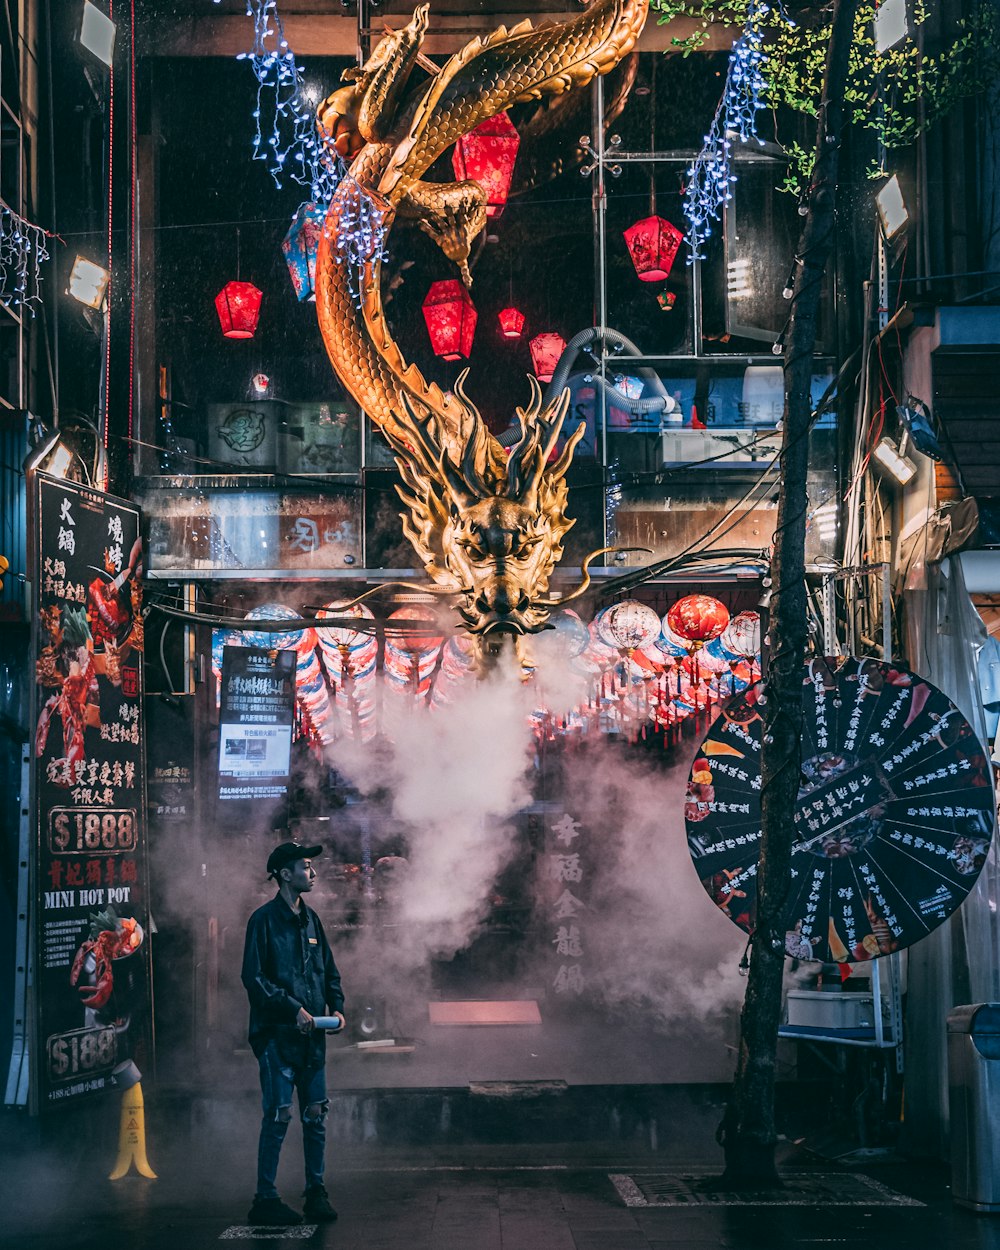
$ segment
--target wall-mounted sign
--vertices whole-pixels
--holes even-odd
[[[151,1007],[149,995],[148,887],[145,836],[146,809],[142,701],[143,638],[139,512],[134,506],[91,489],[38,475],[34,589],[36,707],[33,791],[37,838],[34,871],[34,993],[38,1042],[35,1067],[37,1102],[42,1109],[109,1087],[115,1066],[132,1059],[141,1069],[151,1060]]]
[[[153,836],[172,827],[188,829],[196,816],[195,797],[195,735],[193,698],[155,694],[146,696],[145,709],[147,732],[147,790],[149,827]]]
[[[272,829],[285,823],[290,767],[290,754],[295,705],[295,651],[250,647],[227,647],[223,649],[218,764],[218,813],[225,823],[234,827]]]

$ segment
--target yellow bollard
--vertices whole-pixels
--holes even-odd
[[[137,1082],[123,1091],[117,1161],[109,1179],[116,1180],[125,1177],[134,1161],[138,1174],[156,1180],[156,1174],[152,1169],[147,1159],[145,1138],[144,1105],[141,1083]]]

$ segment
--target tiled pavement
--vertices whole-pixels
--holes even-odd
[[[148,1154],[160,1178],[107,1181],[115,1145],[109,1128],[43,1137],[27,1121],[0,1116],[0,1246],[60,1250],[205,1250],[226,1244],[308,1246],[336,1250],[680,1250],[1000,1250],[1000,1217],[978,1216],[952,1205],[945,1168],[898,1161],[865,1164],[862,1174],[925,1205],[808,1205],[652,1207],[627,1205],[611,1175],[634,1176],[639,1182],[633,1191],[653,1196],[664,1190],[663,1174],[718,1174],[722,1159],[698,1124],[677,1124],[655,1152],[633,1141],[519,1145],[333,1146],[327,1180],[340,1220],[300,1237],[253,1237],[246,1228],[256,1142],[256,1123],[242,1114],[220,1115],[210,1131],[169,1132],[165,1116],[151,1116]],[[297,1124],[293,1123],[278,1180],[287,1201],[297,1204],[301,1171]],[[801,1148],[787,1146],[782,1159],[783,1172],[836,1173],[836,1166]]]

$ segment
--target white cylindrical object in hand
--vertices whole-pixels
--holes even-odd
[[[315,1016],[313,1019],[315,1028],[327,1031],[339,1031],[341,1027],[341,1019],[337,1016]]]

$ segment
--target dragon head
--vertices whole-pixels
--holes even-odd
[[[464,415],[460,425],[464,450],[456,464],[435,415],[404,395],[406,442],[388,433],[404,483],[398,491],[407,510],[403,515],[404,530],[441,593],[458,593],[459,612],[468,632],[481,638],[494,633],[529,634],[544,628],[552,605],[547,596],[550,575],[563,553],[562,539],[575,522],[565,516],[568,492],[565,474],[583,430],[582,424],[568,436],[558,456],[552,459],[568,407],[568,391],[543,411],[541,389],[531,377],[532,398],[527,408],[517,410],[523,434],[507,458],[463,390],[464,372],[454,387]]]

